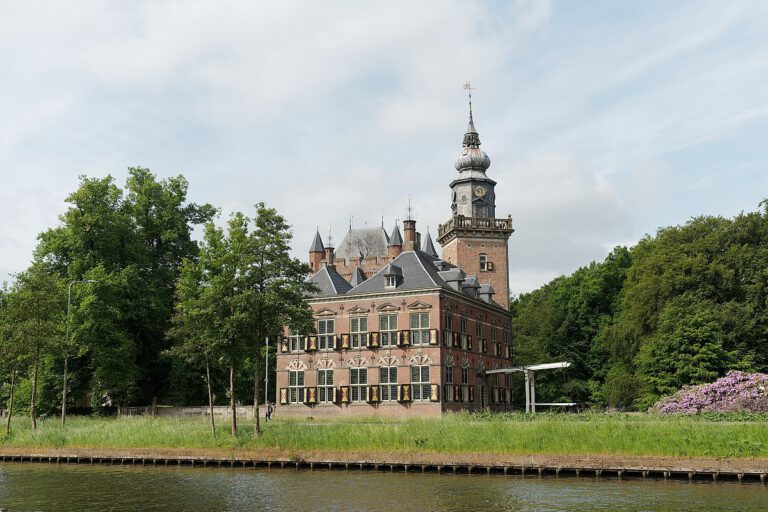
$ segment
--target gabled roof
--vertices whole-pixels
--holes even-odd
[[[433,243],[431,236],[429,232],[428,232],[422,248],[423,252],[432,257],[438,258],[438,255]]]
[[[322,297],[339,295],[344,294],[353,288],[351,284],[346,281],[335,269],[333,266],[325,266],[310,277],[309,281],[313,283],[321,290],[313,296],[317,297]]]
[[[311,246],[309,250],[309,252],[324,252],[324,246],[318,229],[314,238]]]
[[[403,242],[398,225],[396,223],[395,226],[392,232],[388,246],[389,245],[390,246],[403,245]]]
[[[364,255],[367,257],[386,257],[388,253],[388,248],[389,238],[384,228],[380,227],[350,229],[336,249],[335,254],[336,259],[352,260],[357,259]]]
[[[432,259],[420,251],[408,251],[400,254],[389,264],[361,284],[352,289],[348,294],[355,294],[372,293],[385,291],[386,275],[402,275],[396,290],[409,290],[438,287],[442,286],[443,282],[438,275]]]

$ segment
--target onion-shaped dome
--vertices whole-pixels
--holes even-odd
[[[461,171],[465,169],[469,169],[485,171],[489,168],[491,162],[487,154],[479,148],[480,144],[479,136],[474,126],[471,106],[470,104],[469,120],[469,124],[463,140],[463,149],[454,161],[454,165],[457,171]]]

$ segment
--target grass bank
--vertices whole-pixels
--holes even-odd
[[[254,451],[276,449],[285,452],[351,452],[471,454],[623,456],[642,456],[732,458],[768,457],[768,416],[661,417],[652,415],[562,414],[525,415],[519,414],[491,415],[454,414],[432,419],[409,419],[401,421],[376,419],[337,420],[332,422],[278,420],[264,424],[264,435],[258,439],[252,439],[250,426],[244,423],[237,438],[229,437],[228,424],[220,424],[215,438],[211,436],[208,423],[201,419],[134,417],[110,418],[72,417],[64,428],[55,419],[41,422],[36,433],[29,430],[28,419],[16,420],[12,436],[0,435],[0,451],[11,449],[171,449],[230,451]]]

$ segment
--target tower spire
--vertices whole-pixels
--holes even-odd
[[[466,133],[465,133],[463,141],[463,147],[479,147],[480,143],[479,136],[475,128],[474,124],[472,106],[472,99],[471,92],[474,88],[468,80],[463,86],[463,89],[468,91],[469,115],[469,121]]]

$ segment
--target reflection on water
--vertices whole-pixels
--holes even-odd
[[[0,507],[15,512],[39,510],[46,511],[243,511],[297,512],[309,510],[330,511],[537,511],[768,511],[768,487],[758,484],[627,480],[623,481],[565,478],[561,479],[511,476],[443,476],[432,474],[397,474],[373,472],[313,471],[245,469],[160,468],[18,464],[0,464]]]

